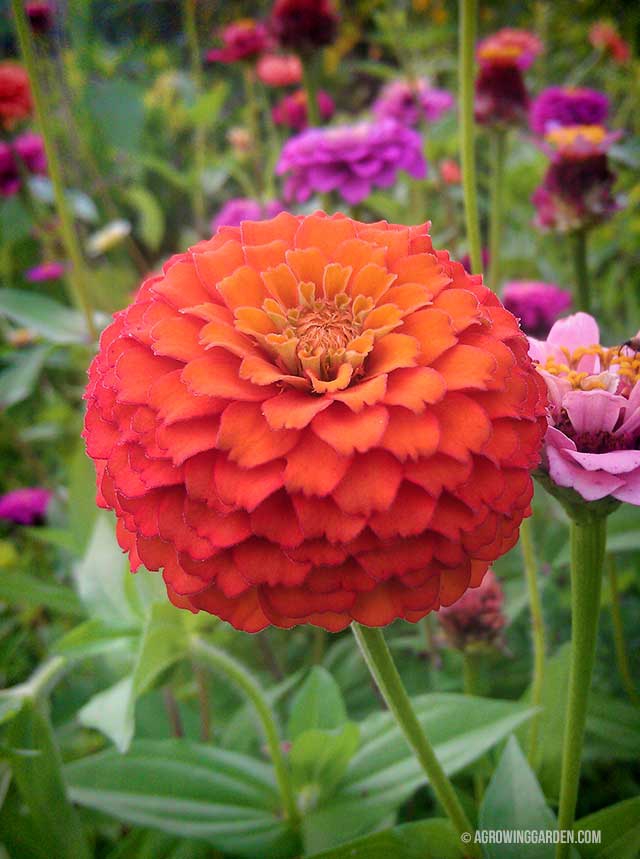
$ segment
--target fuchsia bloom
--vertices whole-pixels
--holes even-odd
[[[519,319],[522,329],[528,336],[539,337],[546,336],[554,322],[558,319],[559,315],[570,307],[572,299],[570,292],[562,289],[554,284],[535,281],[526,281],[511,281],[505,284],[502,295],[502,300],[505,307]]]
[[[220,32],[220,37],[223,43],[223,47],[219,49],[212,49],[206,55],[207,61],[212,62],[232,63],[243,60],[253,60],[267,49],[270,41],[268,31],[264,24],[250,19],[240,19],[230,24]]]
[[[299,90],[280,100],[272,110],[272,116],[275,124],[286,126],[297,131],[302,131],[308,126],[307,93],[303,90]],[[328,120],[333,116],[335,109],[334,101],[329,94],[322,90],[317,93],[318,108],[322,120]]]
[[[546,341],[530,340],[530,353],[547,384],[550,403],[543,461],[543,467],[558,486],[572,488],[588,502],[610,497],[640,506],[640,354],[630,345],[608,348],[600,345],[599,328],[594,318],[584,313],[578,313],[555,323]]]
[[[266,54],[259,59],[256,69],[258,77],[264,84],[274,87],[281,87],[299,83],[302,78],[302,64],[299,58],[295,55]]]
[[[435,122],[446,112],[452,108],[454,101],[452,94],[446,90],[434,88],[427,78],[421,78],[413,83],[407,80],[399,80],[393,81],[384,86],[373,105],[373,112],[380,119],[391,118],[407,126],[416,126],[423,120],[430,122]]]
[[[326,129],[310,129],[290,139],[283,148],[276,170],[278,175],[289,173],[284,187],[287,199],[305,202],[315,192],[326,193],[336,190],[348,204],[357,204],[369,195],[374,187],[389,188],[396,182],[398,171],[403,170],[416,179],[425,178],[427,169],[420,134],[389,119]]]
[[[521,124],[525,120],[529,107],[529,99],[522,72],[528,68],[543,48],[541,41],[528,31],[505,28],[480,41],[476,53],[480,69],[476,82],[475,113],[476,120],[479,124],[508,126]]]
[[[534,101],[531,107],[529,120],[531,129],[534,133],[543,136],[557,126],[590,125],[602,125],[606,122],[609,111],[609,99],[605,94],[591,88],[563,87],[548,87]]]
[[[503,610],[504,596],[501,586],[492,569],[489,569],[478,587],[468,589],[459,600],[449,606],[440,608],[438,618],[445,634],[452,647],[461,650],[465,650],[470,647],[491,647],[498,643],[507,620]]]
[[[11,196],[19,191],[21,183],[21,175],[20,162],[27,173],[44,175],[47,171],[47,165],[43,142],[40,136],[27,131],[10,142],[0,141],[0,196]]]
[[[244,221],[260,221],[270,219],[282,212],[284,208],[280,201],[276,200],[269,201],[263,205],[256,200],[249,198],[233,198],[225,203],[210,223],[210,228],[213,234],[221,226],[237,227]]]
[[[608,132],[603,126],[559,126],[546,134],[544,148],[552,160],[541,185],[534,192],[532,200],[537,210],[535,222],[538,227],[564,232],[592,226],[609,218],[620,207],[611,190],[617,176],[609,168],[607,153],[610,146],[621,134]]]
[[[43,521],[52,493],[47,489],[40,487],[26,487],[11,491],[0,497],[0,518],[22,525],[34,525]]]
[[[60,279],[64,274],[66,269],[65,263],[57,261],[48,261],[31,268],[25,272],[25,279],[30,282],[43,282]]]
[[[46,0],[32,0],[32,2],[25,3],[25,11],[32,29],[36,33],[41,34],[45,34],[52,28],[54,21],[54,7],[53,3]]]

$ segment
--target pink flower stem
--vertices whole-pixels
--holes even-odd
[[[606,516],[589,515],[583,507],[583,515],[571,521],[571,568],[572,634],[568,698],[563,748],[558,821],[558,831],[573,830],[580,777],[582,753],[589,695],[595,658],[598,624],[600,611],[604,556],[606,543]],[[557,845],[556,859],[569,859],[571,847],[568,841]]]
[[[480,859],[481,855],[480,849],[473,841],[473,829],[460,802],[453,786],[436,756],[435,752],[418,719],[384,638],[382,631],[378,628],[366,627],[354,622],[351,627],[371,675],[406,739],[416,755],[440,804],[448,816],[456,831],[461,835],[468,833],[472,840],[467,844],[465,835],[465,845],[466,855],[475,859]]]

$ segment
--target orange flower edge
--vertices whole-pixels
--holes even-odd
[[[102,335],[99,352],[90,367],[84,437],[97,470],[98,504],[116,511],[119,543],[129,553],[132,569],[162,570],[170,600],[179,607],[211,612],[241,630],[255,632],[269,625],[290,627],[307,622],[337,632],[353,621],[379,627],[401,617],[413,622],[480,584],[489,564],[515,544],[521,519],[530,513],[531,471],[537,464],[546,425],[544,384],[530,362],[525,336],[494,294],[444,251],[434,251],[426,225],[412,227],[358,222],[341,215],[294,216],[284,212],[272,220],[225,228],[165,264],[163,274],[145,280],[132,304],[117,315]]]

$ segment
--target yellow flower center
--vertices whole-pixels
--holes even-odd
[[[599,144],[606,138],[606,129],[599,125],[576,125],[554,128],[545,135],[546,141],[559,148],[563,148],[573,145],[579,138],[593,144]]]
[[[577,368],[581,359],[588,355],[593,355],[598,357],[600,361],[600,373],[610,371],[623,378],[632,386],[640,381],[640,353],[629,347],[624,346],[609,348],[597,344],[587,347],[581,347],[570,352],[565,346],[560,348],[566,358],[566,362],[558,361],[552,356],[548,357],[542,369],[555,376],[561,376],[567,380],[574,389],[591,390],[598,388],[603,389],[608,388],[606,382],[598,378],[596,374],[580,371]]]

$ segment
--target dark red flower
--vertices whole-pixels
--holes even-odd
[[[473,648],[494,646],[498,643],[507,620],[503,610],[504,596],[500,584],[492,570],[488,570],[479,586],[466,591],[459,600],[450,606],[441,608],[438,613],[438,618],[448,640],[452,647],[462,650]]]
[[[336,35],[339,18],[330,0],[276,0],[270,19],[271,30],[282,46],[300,53],[305,53],[333,42]]]
[[[225,27],[220,34],[223,44],[222,48],[210,50],[206,55],[207,61],[212,62],[232,63],[243,60],[254,60],[269,47],[269,34],[264,24],[250,19],[240,19]]]
[[[527,342],[516,321],[482,282],[433,247],[426,227],[360,223],[345,216],[281,214],[271,220],[220,228],[216,236],[169,260],[162,274],[150,278],[102,335],[99,353],[91,365],[85,431],[88,452],[96,462],[99,505],[116,510],[120,545],[129,552],[132,568],[162,569],[170,600],[180,607],[209,611],[245,631],[310,623],[336,632],[355,620],[370,626],[386,625],[399,616],[415,622],[431,610],[455,602],[469,586],[478,586],[490,562],[513,546],[533,493],[530,469],[536,466],[546,427],[546,386],[527,355]]]
[[[496,63],[481,66],[476,82],[475,105],[474,109],[476,122],[483,125],[519,125],[524,123],[527,117],[529,108],[529,98],[521,69],[516,64]]]

